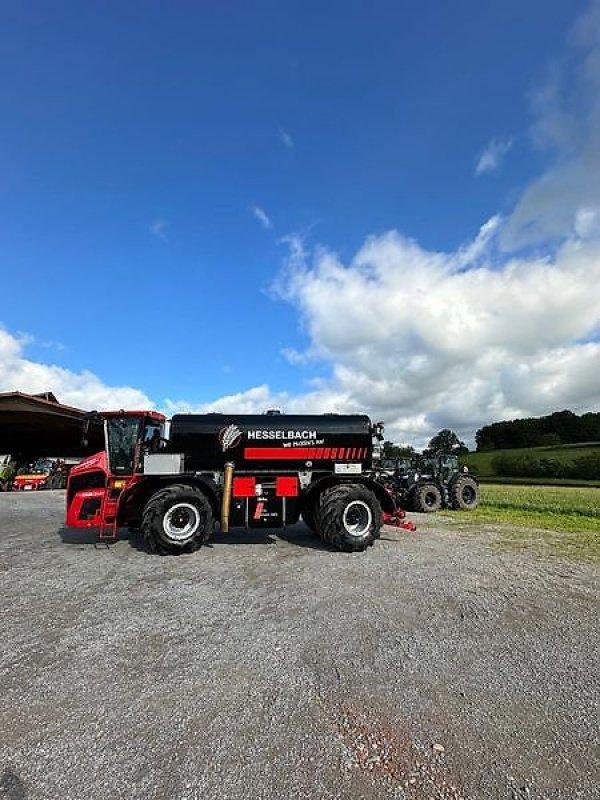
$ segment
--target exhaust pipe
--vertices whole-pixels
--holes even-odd
[[[223,494],[222,500],[220,525],[222,533],[229,533],[229,522],[232,484],[233,478],[234,464],[231,462],[227,462],[224,466],[224,471]]]

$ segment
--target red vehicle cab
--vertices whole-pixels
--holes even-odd
[[[155,411],[119,411],[101,413],[105,431],[105,450],[83,460],[71,469],[67,490],[67,508],[66,525],[74,527],[85,528],[115,524],[121,494],[144,476],[140,474],[143,463],[143,455],[156,439],[161,439],[164,433],[165,416]]]

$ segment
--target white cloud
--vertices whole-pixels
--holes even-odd
[[[272,393],[268,385],[264,384],[244,391],[225,396],[212,402],[194,404],[184,400],[173,401],[168,398],[165,402],[165,410],[169,414],[188,412],[199,413],[207,413],[211,412],[224,413],[261,413],[268,408],[274,407],[279,400],[287,400],[287,395],[282,393],[277,395]]]
[[[62,351],[66,350],[66,346],[62,342],[55,340],[46,340],[38,342],[40,346],[45,349],[52,349],[58,351]]]
[[[312,359],[311,353],[301,352],[293,348],[286,348],[281,349],[281,353],[287,362],[294,366],[307,365]]]
[[[59,366],[40,363],[26,358],[25,351],[27,340],[14,335],[0,327],[0,392],[20,391],[28,393],[39,393],[52,390],[60,402],[87,410],[115,408],[153,408],[154,404],[144,393],[137,389],[125,386],[110,386],[105,384],[94,374],[87,370],[77,373]]]
[[[471,242],[459,248],[455,258],[456,264],[459,269],[475,263],[481,259],[487,252],[496,234],[500,228],[502,221],[500,215],[495,215],[482,225],[475,239]]]
[[[188,412],[199,413],[217,412],[222,413],[263,413],[270,408],[277,408],[287,413],[324,413],[328,412],[361,411],[366,410],[348,404],[348,399],[342,396],[326,382],[314,381],[314,389],[304,394],[294,394],[284,391],[275,391],[266,383],[205,403],[193,404],[186,400],[173,401],[168,398],[165,402],[165,411],[169,414]]]
[[[291,136],[287,131],[280,127],[279,132],[280,137],[283,143],[289,150],[295,150],[295,145],[294,141]]]
[[[269,230],[273,228],[273,224],[272,221],[265,211],[261,207],[254,205],[252,209],[253,214],[265,230]]]
[[[475,169],[475,174],[478,175],[485,173],[494,171],[498,169],[502,161],[513,145],[513,139],[508,139],[502,140],[492,139],[478,158]]]
[[[577,21],[570,35],[567,57],[552,67],[545,85],[531,96],[535,118],[531,133],[533,145],[551,156],[553,161],[547,170],[526,188],[509,218],[500,238],[500,244],[507,252],[521,247],[545,245],[565,239],[575,233],[580,234],[582,219],[589,210],[598,210],[600,201],[600,0],[594,0],[585,14]]]
[[[163,219],[158,219],[151,224],[149,229],[151,233],[162,241],[167,243],[168,239],[166,234],[167,224]]]
[[[600,235],[600,205],[593,208],[580,207],[576,212],[574,223],[574,230],[576,235],[585,239]]]
[[[535,259],[515,258],[503,265],[490,262],[469,270],[456,270],[465,252],[473,251],[474,244],[447,254],[430,252],[395,232],[369,239],[349,264],[343,264],[332,252],[318,251],[312,262],[299,266],[297,256],[279,291],[299,308],[310,339],[310,350],[332,365],[332,380],[293,402],[293,406],[320,406],[323,399],[340,410],[366,410],[376,417],[384,418],[397,439],[424,444],[436,429],[450,424],[468,439],[482,423],[517,415],[541,414],[563,407],[587,409],[600,407],[600,343],[591,340],[600,332],[600,293],[590,289],[600,284],[600,240],[571,239],[552,257]]]

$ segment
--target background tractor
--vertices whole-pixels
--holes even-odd
[[[442,508],[465,510],[472,510],[477,507],[479,500],[479,485],[477,479],[464,467],[460,469],[457,455],[426,456],[422,455],[410,458],[387,459],[382,462],[378,477],[392,494],[397,504],[407,510],[425,513],[438,511]]]

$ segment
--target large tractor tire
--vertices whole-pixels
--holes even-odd
[[[350,552],[363,551],[379,537],[382,525],[382,513],[378,498],[367,488],[359,484],[341,484],[324,491],[320,496],[315,516],[316,530],[324,541],[341,551]]]
[[[424,483],[414,488],[411,506],[414,511],[424,513],[430,513],[439,511],[443,505],[443,497],[440,489],[435,483]]]
[[[176,484],[160,490],[151,497],[144,508],[141,527],[143,536],[150,551],[162,555],[176,555],[193,552],[208,541],[214,530],[214,520],[211,505],[205,494],[198,487],[182,484]]]
[[[479,487],[477,481],[471,477],[466,475],[458,478],[449,489],[450,503],[452,508],[456,510],[473,510],[478,506],[479,500]]]

